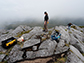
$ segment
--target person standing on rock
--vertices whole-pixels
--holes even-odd
[[[44,20],[44,30],[42,31],[48,32],[47,24],[49,19],[48,14],[47,12],[44,12],[45,15]]]
[[[69,31],[70,30],[72,23],[69,23],[68,26]]]

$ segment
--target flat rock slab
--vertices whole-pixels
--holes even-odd
[[[47,49],[49,51],[53,52],[55,48],[56,44],[57,45],[56,41],[51,41],[50,39],[45,41],[40,45],[39,49]]]
[[[24,42],[24,44],[22,48],[22,49],[30,47],[35,45],[39,43],[40,43],[40,39],[31,39],[29,40]]]
[[[84,60],[84,56],[79,52],[80,51],[73,46],[71,44],[70,47],[71,51],[73,51],[75,55],[77,55],[83,62]]]
[[[56,50],[55,54],[60,54],[69,50],[69,47],[65,46],[66,47],[57,47]]]
[[[58,42],[57,47],[64,47],[65,45],[65,44],[64,40],[61,40],[60,38],[59,44]]]
[[[26,59],[32,59],[40,57],[45,57],[53,55],[54,54],[50,54],[50,52],[48,50],[44,49],[43,50],[35,51],[36,52],[30,51],[29,50],[26,54],[27,58],[26,56]]]
[[[24,25],[21,25],[17,27],[12,33],[12,34],[17,35],[17,33],[21,33],[23,31],[27,31],[32,29],[28,26]]]
[[[19,50],[20,48],[20,46],[19,45],[15,45],[11,51],[6,59],[7,62],[8,60],[8,63],[12,63],[20,60],[23,60],[22,55],[23,57],[24,52]]]
[[[45,41],[40,45],[39,50],[34,52],[32,51],[27,51],[26,54],[27,58],[25,59],[32,59],[40,57],[45,57],[53,55],[53,52],[57,43],[56,42],[56,41],[47,40]]]
[[[42,28],[40,27],[34,27],[33,30],[32,29],[29,33],[21,35],[26,39],[24,40],[27,40],[31,37],[37,33],[42,31]]]
[[[18,61],[23,60],[22,55],[23,57],[24,52],[20,51],[16,51],[11,55],[9,55],[9,58],[8,63],[12,63]]]
[[[6,55],[4,54],[0,54],[0,62],[3,60]]]
[[[44,49],[42,50],[41,50],[34,52],[36,55],[36,57],[43,57],[50,56],[51,55],[48,50]]]
[[[67,55],[68,55],[67,58],[66,63],[84,63],[84,62],[77,57],[74,53],[70,52],[68,52]]]

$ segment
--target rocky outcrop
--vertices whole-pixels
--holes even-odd
[[[33,30],[32,29],[29,33],[21,35],[26,39],[24,40],[27,40],[36,34],[40,32],[41,33],[42,32],[42,28],[40,27],[34,27]]]
[[[84,57],[83,56],[74,46],[70,45],[71,52],[72,50],[74,54],[75,52],[75,56],[76,55],[83,61],[84,61]]]
[[[33,46],[39,43],[40,43],[40,39],[31,39],[29,40],[24,42],[24,44],[22,48],[23,49]]]
[[[65,54],[66,58],[67,56],[66,63],[83,63],[84,61],[84,55],[83,57],[84,51],[84,30],[83,28],[79,28],[77,25],[73,25],[73,27],[69,30],[68,31],[67,26],[56,26],[48,30],[48,32],[43,32],[43,31],[42,27],[35,27],[29,28],[31,27],[25,25],[21,25],[19,26],[14,30],[0,30],[0,62],[4,61],[8,61],[8,63],[12,63],[23,60],[28,59],[33,59],[41,57],[46,57],[55,55],[58,56],[62,54]],[[15,37],[17,40],[19,37],[19,36],[23,37],[24,37],[25,42],[24,40],[24,42],[19,42],[15,45],[8,49],[4,49],[1,45],[1,43],[2,41],[7,39],[11,37]],[[61,37],[59,41],[59,42],[54,41],[56,40],[51,40],[51,38],[50,38],[52,34],[53,34],[55,30],[59,30],[61,35]],[[17,35],[18,35],[19,35],[18,37]],[[74,27],[76,28],[73,28]],[[5,32],[2,32],[3,31]]]
[[[6,58],[5,60],[9,62],[7,63],[11,63],[24,59],[22,57],[24,52],[22,51],[20,51],[20,46],[19,45],[15,45],[9,54]]]
[[[21,25],[17,27],[12,33],[12,34],[17,35],[17,34],[22,32],[23,31],[27,31],[32,29],[28,26],[24,25]]]
[[[77,57],[74,53],[70,52],[68,52],[67,55],[68,55],[67,58],[66,63],[84,63],[84,62]]]

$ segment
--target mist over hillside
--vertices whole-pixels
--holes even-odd
[[[27,25],[31,27],[38,26],[44,27],[42,26],[44,26],[43,23],[44,21],[43,20],[33,19],[32,20],[28,19],[27,20],[19,21],[20,20],[16,21],[14,21],[4,22],[1,26],[0,24],[0,29],[15,29],[17,26],[22,25]],[[67,23],[72,23],[77,25],[80,26],[84,26],[84,19],[80,18],[77,19],[73,18],[75,19],[67,18],[63,19],[65,18],[60,19],[62,18],[53,18],[55,19],[50,19],[49,22],[48,27],[50,28],[54,26],[65,25],[69,24]]]

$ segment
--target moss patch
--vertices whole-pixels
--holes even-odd
[[[76,26],[72,26],[70,27],[76,29]]]
[[[84,56],[84,53],[81,54]]]
[[[69,44],[65,43],[65,45],[69,47]]]
[[[8,56],[13,47],[12,47],[10,48],[9,48],[5,54]]]
[[[58,58],[57,61],[53,62],[56,63],[65,63],[66,62],[66,58]]]
[[[0,52],[0,54],[6,54],[4,52]]]
[[[82,29],[81,32],[83,32]]]
[[[64,30],[67,31],[67,29]]]
[[[45,41],[46,39],[47,38],[42,38],[41,41]]]
[[[52,31],[49,31],[48,34],[51,35]]]
[[[60,31],[55,29],[55,31],[59,32]]]
[[[72,32],[71,31],[67,32],[71,34]]]
[[[6,61],[2,61],[4,62],[0,62],[1,63],[9,63]]]
[[[17,45],[21,45],[22,43],[21,42],[17,42]]]
[[[17,34],[15,37],[19,37],[23,35],[24,34],[28,33],[32,30],[27,30],[29,31],[22,31],[22,32]]]
[[[84,26],[79,26],[80,28],[84,28]]]

